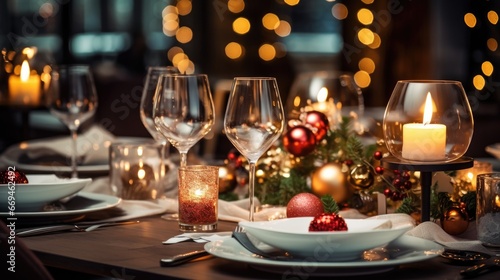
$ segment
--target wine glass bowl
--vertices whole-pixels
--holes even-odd
[[[95,113],[98,104],[97,95],[92,75],[87,65],[70,65],[66,66],[61,66],[53,71],[51,77],[47,92],[47,101],[50,112],[68,127],[71,133],[72,141],[72,153],[71,164],[72,168],[71,177],[77,177],[77,149],[76,145],[77,135],[77,131],[80,125],[92,117]]]
[[[141,120],[143,124],[147,130],[155,140],[161,142],[162,144],[166,144],[167,140],[158,130],[154,122],[153,115],[153,110],[154,96],[158,82],[160,76],[164,74],[173,74],[178,73],[177,68],[170,66],[157,66],[153,67],[149,67],[147,73],[142,94],[140,106],[140,114]]]
[[[233,82],[225,114],[224,123],[224,132],[230,141],[242,155],[246,157],[249,162],[250,167],[249,178],[249,189],[250,209],[249,220],[253,222],[253,218],[255,208],[254,201],[255,165],[257,161],[265,151],[269,149],[272,145],[282,134],[285,124],[285,119],[283,107],[276,79],[271,77],[236,77]]]
[[[190,148],[210,132],[213,126],[215,118],[214,111],[214,105],[207,75],[202,74],[196,75],[168,74],[160,76],[154,98],[154,103],[153,118],[157,128],[179,152],[181,156],[181,166],[186,166],[187,162],[187,154]]]

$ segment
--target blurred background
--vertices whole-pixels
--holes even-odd
[[[98,111],[91,122],[100,124],[116,136],[150,137],[139,118],[139,104],[147,67],[174,65],[182,72],[208,74],[215,100],[219,95],[218,118],[223,116],[225,108],[224,101],[233,76],[272,76],[277,78],[283,101],[287,100],[294,82],[300,74],[317,71],[343,71],[351,73],[362,92],[366,113],[382,114],[396,81],[406,79],[443,79],[461,81],[468,95],[475,118],[475,133],[468,155],[476,157],[487,155],[483,147],[500,141],[498,130],[500,126],[500,54],[499,1],[473,0],[456,1],[369,0],[336,1],[332,0],[207,0],[22,0],[0,0],[0,47],[2,54],[0,77],[0,152],[21,141],[58,135],[67,135],[66,127],[49,114],[43,103],[32,106],[16,106],[8,102],[7,78],[14,69],[14,57],[25,47],[36,47],[38,59],[47,64],[91,64],[99,99]],[[225,157],[226,149],[218,149],[216,157]],[[230,145],[223,135],[220,141],[222,146]]]

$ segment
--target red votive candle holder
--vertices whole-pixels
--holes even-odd
[[[192,165],[190,166],[180,167],[178,179],[179,183],[178,201],[179,203],[179,229],[182,231],[213,231],[217,229],[218,213],[219,175],[219,167],[211,166]]]

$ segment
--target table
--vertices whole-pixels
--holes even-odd
[[[299,269],[298,275],[283,275],[255,270],[247,264],[218,258],[210,256],[174,267],[161,267],[159,263],[160,258],[168,257],[180,253],[201,249],[203,244],[186,242],[164,246],[161,242],[180,233],[177,226],[177,222],[164,220],[157,216],[142,218],[140,223],[136,224],[103,228],[90,232],[68,232],[46,235],[26,237],[22,239],[35,253],[46,266],[58,268],[68,272],[68,277],[74,277],[75,272],[80,272],[126,279],[247,279],[315,279],[308,276],[306,271]],[[365,279],[376,276],[386,279],[460,279],[459,271],[465,267],[449,264],[445,259],[438,257],[427,261],[403,265],[396,269],[385,273],[365,276],[349,277],[349,279]],[[232,222],[220,221],[218,227],[220,231],[232,231],[236,225]],[[500,271],[482,276],[478,279],[498,279]]]

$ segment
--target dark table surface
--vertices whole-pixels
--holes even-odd
[[[252,268],[249,264],[210,256],[174,267],[160,267],[159,259],[168,257],[181,253],[202,249],[204,245],[193,242],[185,242],[163,246],[162,241],[179,234],[177,222],[164,220],[156,216],[141,219],[141,223],[128,225],[102,228],[91,232],[68,232],[46,235],[26,237],[22,239],[36,254],[46,266],[59,269],[58,275],[66,273],[68,277],[77,273],[84,273],[88,275],[97,275],[125,279],[281,279],[315,279],[310,267],[293,267],[285,274],[266,272]],[[329,278],[367,279],[367,277],[381,279],[462,279],[458,272],[466,266],[454,265],[439,256],[430,260],[401,265],[390,271],[379,274],[371,273],[367,275],[353,276],[346,275],[341,277],[325,275]],[[219,221],[218,231],[232,231],[237,223],[223,221]],[[500,275],[500,270],[480,277],[479,279],[498,279]]]

